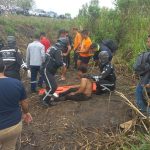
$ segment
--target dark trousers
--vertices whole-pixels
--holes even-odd
[[[39,72],[40,74],[40,66],[30,66],[31,72],[31,91],[34,92],[36,91],[37,83],[37,77]],[[39,81],[39,83],[42,82],[42,78],[40,78]]]
[[[74,68],[78,69],[77,68],[77,62],[79,55],[79,54],[74,51]]]
[[[21,80],[20,73],[19,71],[5,71],[4,73],[6,77],[10,77],[16,79]]]
[[[88,97],[84,94],[82,93],[78,93],[74,95],[69,95],[70,93],[75,92],[79,89],[77,88],[70,88],[70,89],[62,93],[61,92],[59,96],[62,97],[64,97],[66,101],[67,100],[78,101],[85,101],[90,99],[90,97]]]
[[[96,83],[96,94],[99,95],[109,92],[116,90],[115,89],[115,83],[111,82],[107,80],[100,80],[100,81]]]
[[[52,94],[54,94],[54,92],[55,92],[57,88],[57,84],[54,76],[51,72],[47,71],[46,67],[44,70],[44,80],[46,84],[46,91],[44,97],[43,95],[43,100],[48,102]]]
[[[67,70],[70,66],[70,54],[66,55],[68,56],[63,56],[63,62],[66,64]]]

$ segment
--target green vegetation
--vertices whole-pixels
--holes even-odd
[[[119,49],[117,53],[117,57],[120,63],[124,62],[123,63],[127,64],[131,69],[135,59],[140,52],[145,50],[146,48],[145,44],[147,36],[150,32],[150,10],[149,12],[150,4],[149,0],[115,0],[116,7],[115,9],[99,8],[98,4],[98,0],[92,0],[90,5],[85,4],[79,12],[78,17],[72,20],[61,20],[45,18],[34,17],[16,16],[0,16],[0,34],[4,36],[11,34],[16,35],[19,42],[23,38],[29,39],[36,33],[43,31],[47,32],[50,39],[54,41],[57,39],[57,33],[59,29],[64,28],[69,30],[73,27],[77,26],[82,29],[85,28],[89,29],[91,34],[92,40],[99,43],[103,39],[109,38],[113,39],[117,41],[119,45]],[[124,137],[119,136],[118,140],[124,143],[118,143],[115,139],[115,144],[111,146],[113,150],[117,149],[130,150],[150,150],[150,135],[145,134],[136,134],[133,136],[122,136]],[[26,44],[28,42],[23,42]]]
[[[110,38],[116,40],[119,44],[118,57],[119,55],[120,60],[124,60],[130,68],[131,68],[134,61],[138,54],[142,51],[146,49],[145,44],[147,35],[149,34],[150,30],[150,25],[149,27],[150,21],[150,14],[149,10],[150,6],[150,1],[148,0],[117,0],[115,1],[116,7],[115,9],[111,9],[101,8],[101,10],[98,6],[99,1],[97,0],[91,0],[91,1],[90,5],[85,4],[82,8],[79,13],[79,23],[82,24],[83,28],[88,28],[91,32],[92,37],[94,41],[99,42],[103,39],[108,38]]]
[[[44,31],[48,33],[49,38],[55,41],[56,37],[57,39],[57,34],[59,30],[59,29],[64,28],[69,30],[75,24],[74,21],[66,20],[60,20],[47,18],[37,17],[30,17],[14,15],[12,16],[0,16],[0,25],[2,29],[1,28],[0,34],[4,34],[2,35],[4,36],[9,34],[16,35],[18,39],[19,40],[20,40],[20,36],[23,37],[28,38],[32,37],[35,33],[39,33],[42,31]],[[4,31],[5,32],[1,33],[3,28]]]

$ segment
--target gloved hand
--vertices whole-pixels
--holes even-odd
[[[62,65],[66,67],[66,63],[62,63],[64,64]]]
[[[99,82],[99,76],[92,76],[92,79],[97,82]]]
[[[21,66],[21,68],[25,70],[26,72],[28,68],[26,63],[23,63]]]
[[[31,71],[29,70],[27,70],[27,76],[30,80],[31,76]]]

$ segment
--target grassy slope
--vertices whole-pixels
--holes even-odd
[[[71,21],[67,20],[59,20],[44,18],[35,17],[15,16],[0,16],[0,32],[1,38],[6,39],[7,34],[8,35],[15,35],[17,38],[18,44],[20,48],[24,51],[25,50],[27,45],[31,40],[33,35],[41,31],[44,31],[48,33],[48,37],[54,42],[57,37],[57,33],[59,29],[64,28],[69,30],[70,29],[74,26],[75,26],[76,22],[72,20]],[[121,47],[118,53],[119,58],[123,58],[122,57],[126,58],[126,61],[130,60],[130,63],[132,63],[135,57],[143,49],[145,41],[145,38],[148,32],[150,31],[149,20],[148,18],[138,18],[141,20],[136,20],[136,22],[132,22],[132,17],[129,22],[125,22],[124,26],[125,32],[126,34],[121,37],[123,37],[121,42],[120,43],[120,47]],[[121,140],[126,140],[123,145],[118,146],[125,150],[131,149],[136,150],[149,150],[150,137],[148,135],[144,135],[138,134],[139,135],[135,135],[134,139],[127,138],[124,136],[119,138],[123,139]],[[100,33],[104,35],[103,37],[104,39],[106,34],[108,37],[110,32],[105,32],[107,28],[107,21],[109,20],[103,19],[100,25],[100,29],[101,27]],[[112,26],[115,31],[116,30],[112,23],[111,22],[111,28]],[[109,35],[111,36],[109,37],[113,36],[115,35]],[[129,56],[130,58],[126,57]]]
[[[42,32],[46,32],[48,36],[51,40],[53,43],[57,38],[57,34],[59,30],[59,29],[64,28],[68,30],[70,30],[74,23],[72,20],[58,20],[47,18],[35,17],[17,16],[0,16],[0,34],[2,39],[6,40],[7,35],[15,35],[17,39],[17,42],[20,48],[24,50],[26,49],[28,43],[31,42],[32,38],[34,35],[34,34]]]

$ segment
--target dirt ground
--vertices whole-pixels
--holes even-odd
[[[120,97],[112,93],[109,101],[109,94],[107,94],[100,96],[93,95],[92,100],[79,102],[67,101],[58,103],[57,105],[52,107],[46,108],[41,105],[38,95],[29,95],[30,99],[29,98],[30,104],[30,111],[33,117],[33,121],[30,125],[24,124],[20,142],[18,142],[18,146],[20,150],[80,150],[84,150],[89,145],[89,150],[101,149],[105,149],[104,147],[98,148],[97,144],[105,133],[109,134],[111,132],[118,132],[118,128],[119,124],[124,122],[130,120],[131,116],[130,110],[127,105],[123,102]],[[117,81],[117,91],[124,92],[128,94],[128,98],[133,97],[133,91],[129,88],[130,80],[126,77],[118,74]],[[65,85],[78,83],[78,81],[74,71],[69,71],[67,74],[67,82],[58,82],[59,85]],[[105,144],[102,142],[98,144]]]

